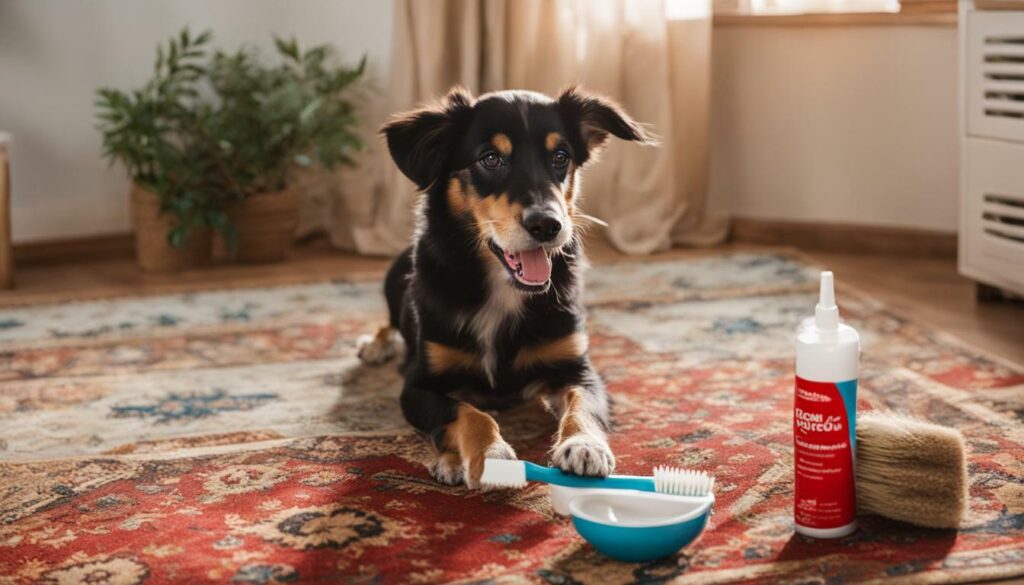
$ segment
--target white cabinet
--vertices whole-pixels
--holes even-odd
[[[969,1],[962,1],[960,9],[961,109],[961,137],[962,159],[959,264],[961,273],[989,285],[1024,294],[1024,11],[975,11]]]

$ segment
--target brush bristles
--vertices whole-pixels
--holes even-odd
[[[958,528],[967,502],[967,478],[964,439],[958,430],[926,422],[909,416],[887,412],[869,412],[859,416],[856,429],[857,441],[856,458],[857,504],[859,513],[871,513],[921,526],[935,528]]]
[[[492,488],[521,488],[527,485],[525,464],[519,460],[485,459],[484,469],[479,482],[485,487]]]
[[[711,493],[714,485],[714,478],[705,472],[671,467],[655,467],[653,474],[656,492],[675,495],[703,497]]]

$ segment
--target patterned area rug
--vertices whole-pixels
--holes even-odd
[[[863,333],[861,408],[898,408],[964,430],[970,449],[971,501],[967,526],[959,532],[923,530],[877,518],[864,518],[855,535],[831,542],[795,537],[792,526],[792,331],[813,310],[816,271],[793,257],[737,253],[682,260],[604,265],[587,276],[592,357],[615,399],[613,445],[622,473],[648,473],[654,465],[671,464],[707,470],[717,476],[717,510],[702,538],[673,558],[644,565],[606,560],[576,535],[568,521],[552,514],[542,485],[514,492],[473,492],[435,484],[421,464],[427,449],[405,426],[396,406],[400,380],[392,365],[364,369],[354,356],[354,338],[375,328],[385,314],[378,283],[335,282],[0,310],[0,583],[406,583],[467,582],[592,583],[857,582],[889,577],[917,582],[959,582],[1024,575],[1024,368],[985,357],[934,331],[922,328],[841,287],[843,316]],[[502,418],[505,433],[522,457],[542,462],[555,422],[526,409]]]

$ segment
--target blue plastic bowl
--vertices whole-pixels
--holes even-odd
[[[569,506],[575,528],[582,537],[604,555],[621,561],[642,562],[668,557],[694,541],[706,527],[714,500],[713,496],[697,497],[673,496],[655,493],[619,491],[582,495],[573,499]]]

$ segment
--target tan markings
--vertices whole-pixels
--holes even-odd
[[[389,344],[390,342],[392,333],[395,329],[390,326],[381,326],[375,336],[375,342],[382,344]]]
[[[561,138],[560,134],[556,132],[551,132],[546,135],[545,142],[545,146],[548,151],[554,151],[558,143]]]
[[[516,237],[523,208],[522,204],[510,202],[507,192],[496,196],[480,197],[467,197],[467,202],[477,224],[478,233],[481,243],[485,243],[492,231],[500,239],[511,240]]]
[[[560,421],[556,445],[576,435],[583,434],[598,436],[605,436],[599,424],[586,408],[584,390],[578,387],[571,387],[565,391],[562,400],[562,413]]]
[[[478,370],[480,366],[480,358],[472,353],[435,342],[427,341],[424,346],[429,372],[436,374],[457,370]]]
[[[484,459],[489,448],[495,443],[503,440],[500,435],[498,424],[492,417],[467,404],[463,403],[458,406],[456,420],[448,425],[446,429],[446,445],[456,450],[460,454],[462,461],[468,462],[469,478],[478,479],[483,471]]]
[[[449,207],[453,214],[460,215],[465,214],[469,206],[468,197],[467,193],[463,190],[461,180],[453,177],[450,181],[447,196]]]
[[[500,154],[507,157],[512,153],[512,143],[508,136],[502,133],[497,133],[492,137],[491,142],[493,146],[497,149]]]
[[[588,344],[588,339],[585,334],[577,332],[555,340],[521,348],[517,354],[513,364],[516,369],[524,369],[537,364],[550,364],[577,359],[587,352]]]
[[[568,176],[568,185],[563,189],[559,189],[558,194],[563,205],[563,211],[569,211],[572,207],[572,203],[576,178],[575,167],[571,161]],[[545,147],[549,152],[553,152],[557,146],[561,138],[560,134],[556,132],[549,132],[545,138]]]
[[[496,260],[487,248],[487,242],[493,235],[498,239],[511,240],[517,237],[523,208],[522,204],[511,202],[507,193],[503,193],[482,197],[478,195],[472,185],[466,183],[458,177],[454,177],[449,181],[447,196],[449,208],[454,215],[460,216],[470,212],[476,225],[478,242],[485,257]]]
[[[579,414],[582,408],[582,397],[578,389],[573,388],[566,391],[564,412],[559,424],[558,437],[557,442],[561,442],[565,439],[581,432],[582,427]]]

